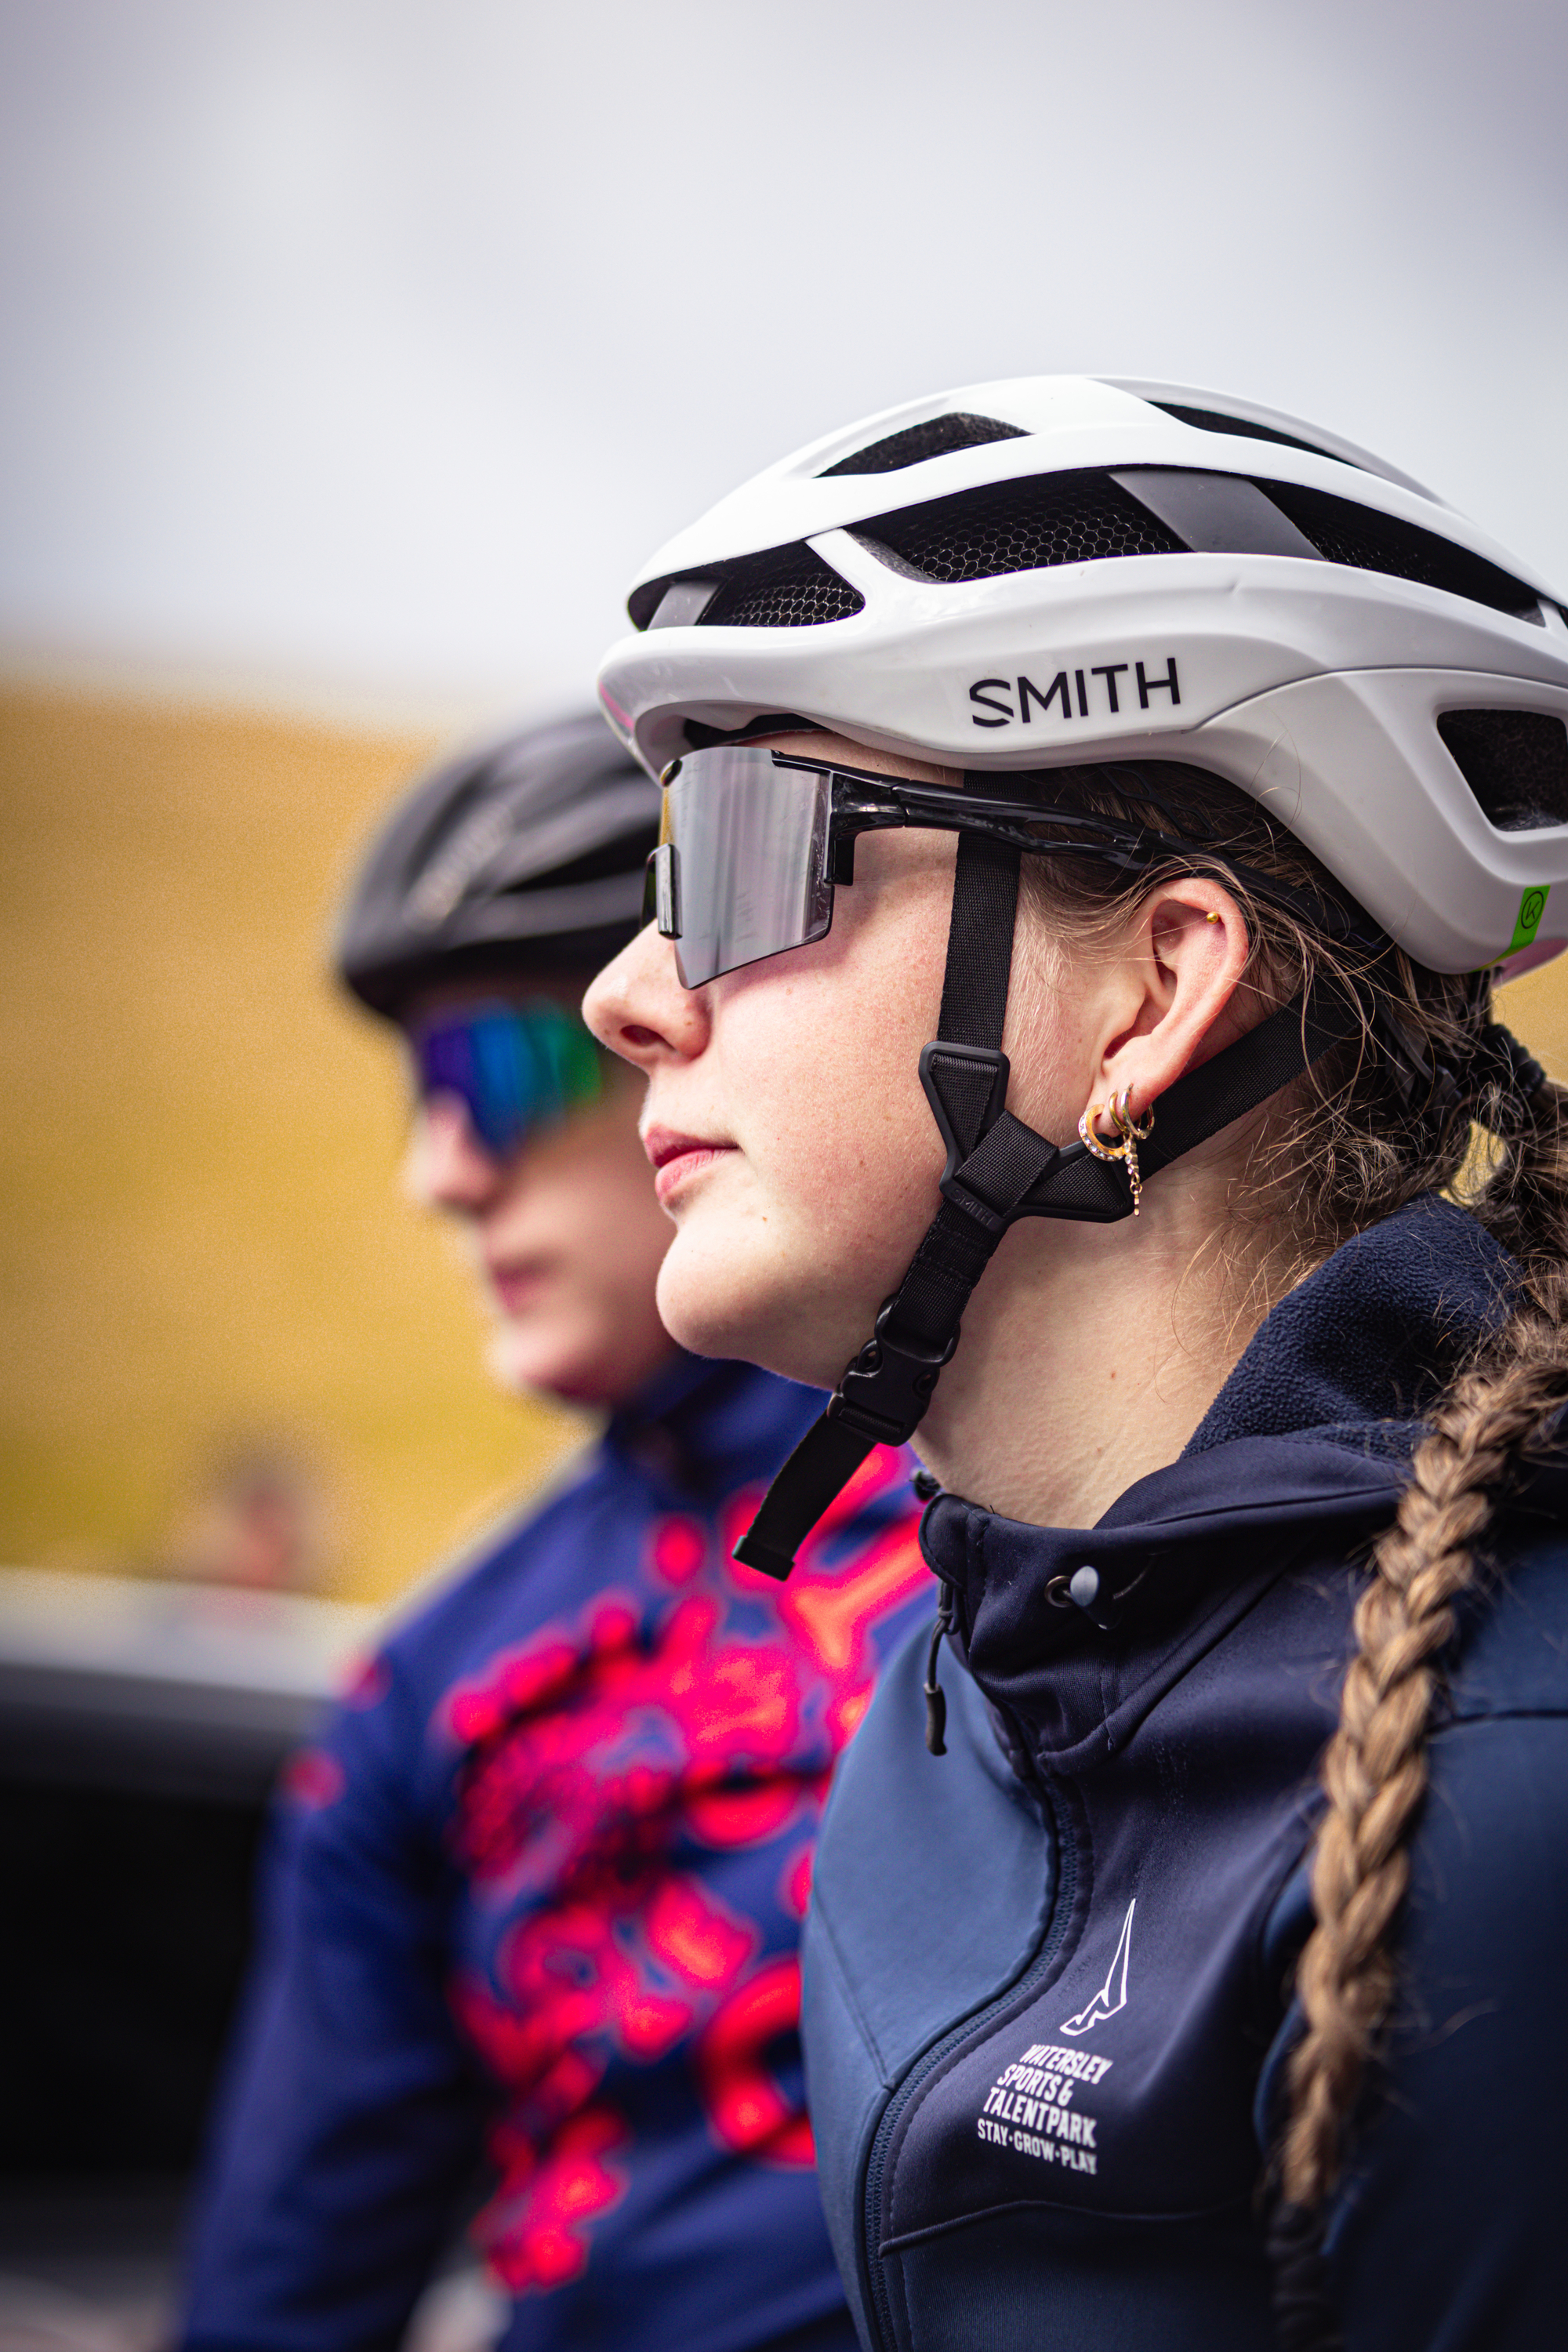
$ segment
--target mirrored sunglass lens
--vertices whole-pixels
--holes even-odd
[[[486,1008],[423,1030],[415,1044],[420,1097],[453,1093],[462,1100],[479,1140],[492,1155],[504,1156],[517,1148],[532,1129],[598,1097],[604,1076],[597,1051],[585,1027],[561,1006],[544,1001],[531,1006]]]
[[[770,751],[719,747],[686,756],[666,789],[666,828],[675,845],[675,878],[679,920],[677,963],[683,985],[695,988],[721,973],[822,937],[831,922],[832,891],[826,876],[832,782],[827,771],[777,766]]]

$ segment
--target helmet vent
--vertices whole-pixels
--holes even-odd
[[[711,598],[693,618],[691,625],[752,627],[792,627],[819,625],[847,617],[864,609],[865,598],[804,541],[792,545],[708,565],[700,581]],[[628,599],[628,612],[636,628],[647,630],[671,588],[699,580],[696,574],[668,576],[638,585]]]
[[[1027,437],[1023,429],[994,419],[959,412],[952,412],[905,428],[875,442],[828,467],[818,478],[889,473],[938,456],[1016,437]]]
[[[1200,430],[1257,439],[1292,447],[1315,456],[1333,457],[1340,463],[1352,462],[1336,452],[1281,429],[1212,409],[1155,400],[1149,404],[1173,418]]]
[[[1026,478],[967,491],[878,518],[858,527],[856,536],[889,550],[908,567],[929,581],[950,583],[1110,557],[1182,551],[1184,542],[1105,472],[1080,470]]]
[[[1262,479],[1258,486],[1316,546],[1327,561],[1378,572],[1444,591],[1512,615],[1540,621],[1539,600],[1535,592],[1483,558],[1414,524],[1320,490]]]
[[[1447,711],[1436,719],[1437,730],[1489,822],[1500,832],[1515,833],[1568,824],[1568,728],[1559,717],[1517,709],[1476,709]]]
[[[865,597],[808,546],[803,542],[742,560],[729,572],[717,594],[702,614],[700,625],[754,627],[796,627],[837,621],[863,610]]]

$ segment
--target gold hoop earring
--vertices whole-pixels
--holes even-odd
[[[1096,1159],[1108,1162],[1117,1162],[1125,1158],[1125,1143],[1107,1144],[1097,1132],[1097,1124],[1101,1113],[1101,1107],[1091,1104],[1079,1120],[1078,1129],[1079,1139]]]
[[[1097,1130],[1102,1107],[1091,1105],[1079,1119],[1079,1137],[1094,1157],[1105,1162],[1125,1162],[1131,1194],[1133,1216],[1140,1214],[1142,1184],[1136,1143],[1146,1139],[1153,1125],[1152,1106],[1140,1123],[1130,1116],[1131,1087],[1126,1087],[1103,1108],[1103,1115],[1108,1116],[1122,1140],[1109,1145]]]
[[[1113,1125],[1124,1139],[1142,1140],[1146,1139],[1153,1125],[1154,1115],[1152,1104],[1141,1123],[1130,1115],[1131,1086],[1126,1086],[1107,1108]]]

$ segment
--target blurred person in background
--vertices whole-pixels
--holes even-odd
[[[286,1780],[275,1822],[258,1948],[195,2216],[183,2335],[187,2352],[343,2352],[396,2343],[488,2168],[487,2196],[470,2229],[499,2294],[489,2333],[520,2352],[679,2345],[688,2352],[848,2352],[854,2342],[821,2216],[799,2070],[797,1941],[819,1812],[835,1759],[866,1709],[880,1661],[930,1608],[901,1456],[879,1449],[787,1589],[732,1562],[730,1550],[767,1480],[819,1410],[814,1392],[747,1367],[694,1360],[659,1325],[654,1286],[670,1235],[637,1131],[641,1080],[595,1046],[575,1011],[586,981],[636,930],[659,793],[593,715],[519,735],[432,774],[397,808],[371,848],[342,917],[338,963],[349,988],[406,1038],[417,1103],[408,1173],[417,1196],[461,1222],[495,1321],[489,1360],[502,1383],[604,1411],[604,1433],[551,1496],[505,1523],[391,1635]]]

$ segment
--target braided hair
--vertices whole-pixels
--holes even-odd
[[[1522,1262],[1520,1298],[1505,1326],[1436,1406],[1393,1525],[1379,1538],[1353,1619],[1355,1649],[1344,1676],[1338,1723],[1320,1773],[1326,1801],[1310,1883],[1316,1924],[1299,1961],[1295,1986],[1306,2028],[1288,2063],[1289,2116],[1279,2151],[1269,2239],[1281,2352],[1331,2352],[1342,2341],[1324,2289],[1323,2208],[1338,2179],[1365,2068],[1390,2012],[1396,1982],[1391,1939],[1410,1878],[1409,1847],[1427,1788],[1426,1741],[1441,1683],[1440,1660],[1457,1637],[1456,1602],[1481,1579],[1488,1527],[1511,1476],[1568,1401],[1568,1098],[1506,1033],[1488,1024],[1496,1065],[1472,1109],[1499,1144],[1489,1177],[1466,1203]]]
[[[1287,2116],[1264,2183],[1277,2336],[1283,2352],[1334,2352],[1343,2342],[1325,2286],[1324,2229],[1369,2062],[1388,2020],[1397,1984],[1396,1937],[1428,1775],[1426,1747],[1463,1594],[1483,1588],[1486,1531],[1510,1479],[1568,1401],[1568,1096],[1492,1017],[1490,976],[1436,974],[1393,950],[1357,955],[1300,911],[1335,898],[1333,878],[1256,801],[1196,769],[1149,763],[1041,772],[1041,800],[1215,846],[1130,881],[1083,857],[1026,859],[1021,903],[1054,930],[1091,931],[1121,920],[1152,888],[1184,868],[1212,871],[1241,904],[1253,942],[1247,980],[1271,1007],[1325,980],[1355,992],[1362,1034],[1323,1058],[1261,1121],[1231,1214],[1273,1234],[1268,1304],[1345,1240],[1426,1192],[1448,1191],[1512,1254],[1521,1272],[1512,1312],[1432,1408],[1393,1523],[1377,1540],[1352,1619],[1354,1643],[1320,1778],[1325,1801],[1310,1874],[1315,1925],[1298,1961],[1295,1988],[1305,2027],[1287,2063]],[[1284,887],[1278,901],[1238,881],[1236,865]]]

